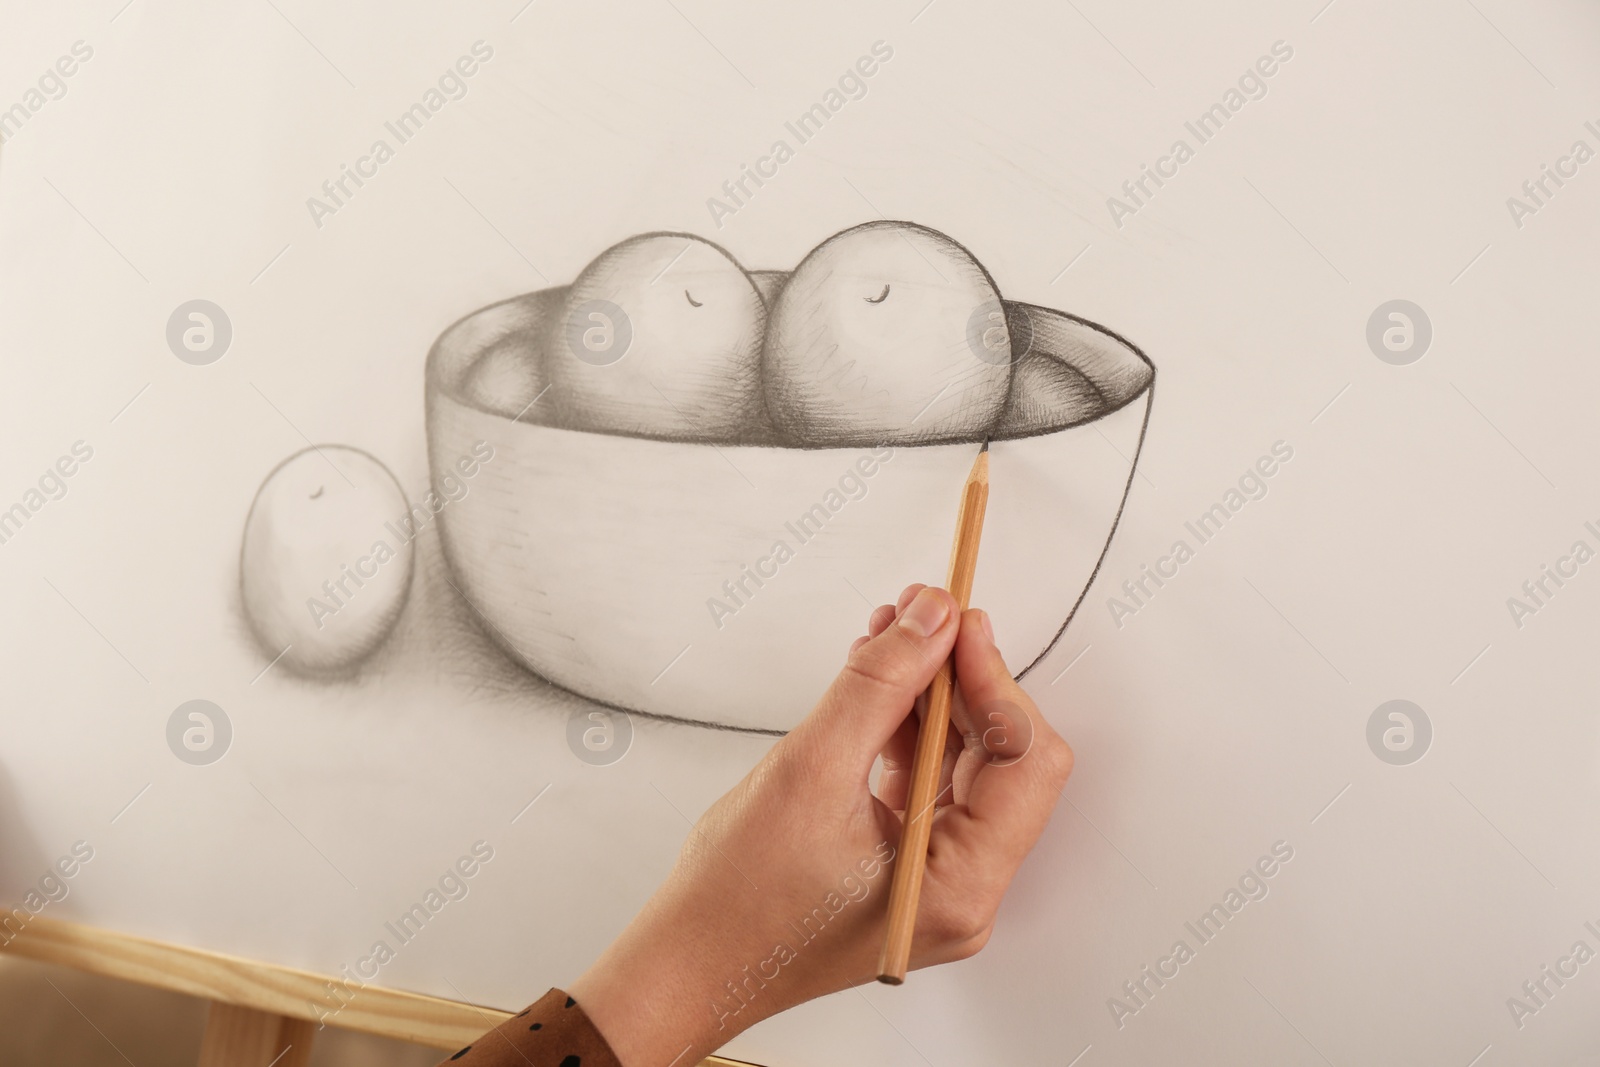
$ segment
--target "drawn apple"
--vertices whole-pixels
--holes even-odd
[[[804,445],[979,440],[991,431],[1008,399],[1011,362],[999,293],[987,272],[965,248],[938,232],[909,222],[872,222],[835,234],[810,252],[782,287],[770,312],[762,364],[766,405],[779,430]]]
[[[759,270],[750,272],[751,277],[762,297],[767,308],[771,308],[788,276],[788,272],[772,270]]]
[[[526,415],[544,387],[540,380],[540,370],[534,342],[520,331],[497,342],[477,360],[465,378],[463,388],[470,402],[483,409],[515,419]]]
[[[349,672],[382,645],[393,629],[410,591],[413,565],[409,506],[394,476],[376,458],[356,448],[324,444],[295,453],[270,472],[257,492],[246,521],[241,556],[241,595],[246,618],[264,653],[298,674],[333,675]]]
[[[546,339],[549,402],[567,425],[585,429],[656,437],[741,439],[764,420],[760,388],[760,352],[765,324],[765,303],[750,276],[721,247],[689,234],[660,233],[633,237],[607,250],[589,264],[573,283]]]
[[[1013,399],[996,428],[1002,433],[1020,435],[1038,431],[1043,427],[1056,428],[1090,420],[1103,413],[1106,403],[1105,395],[1087,375],[1066,361],[1044,351],[1035,351],[1018,358],[1014,370]]]

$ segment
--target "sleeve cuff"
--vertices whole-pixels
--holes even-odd
[[[560,989],[552,989],[530,1007],[502,1023],[441,1063],[440,1067],[526,1067],[530,1063],[545,1067],[622,1067],[604,1038],[575,1000]]]

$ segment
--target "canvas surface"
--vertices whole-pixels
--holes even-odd
[[[788,10],[724,3],[215,4],[114,2],[9,7],[0,51],[0,668],[0,902],[153,937],[510,1009],[575,976],[643,903],[701,813],[803,709],[875,605],[942,573],[959,484],[986,423],[873,460],[866,400],[784,430],[839,434],[837,447],[703,426],[764,381],[739,378],[661,433],[572,429],[548,407],[519,422],[494,406],[526,385],[514,368],[463,409],[429,379],[428,353],[454,323],[517,298],[568,286],[618,241],[665,230],[712,240],[749,271],[794,271],[830,235],[883,218],[925,225],[970,250],[1007,304],[1061,312],[1118,335],[1156,370],[1105,416],[994,446],[994,514],[975,593],[1024,683],[1078,754],[1075,776],[976,960],[805,1006],[746,1033],[727,1054],[772,1064],[1553,1063],[1594,1051],[1600,918],[1594,641],[1600,602],[1594,302],[1600,217],[1600,16],[1585,4],[1217,5],[819,3]],[[288,622],[315,637],[320,614],[361,620],[320,671],[265,641],[308,524],[272,510],[254,571],[246,531],[268,475],[314,445],[284,498],[399,518],[386,557]],[[1054,319],[1028,336],[1073,366],[1028,418],[1073,409],[1115,346]],[[529,323],[507,311],[471,336],[483,349]],[[677,317],[704,310],[698,281],[670,292]],[[804,541],[784,525],[823,505]]]

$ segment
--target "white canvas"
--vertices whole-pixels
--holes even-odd
[[[580,972],[664,876],[693,819],[759,757],[771,735],[614,714],[527,671],[450,581],[437,531],[521,467],[489,460],[415,540],[415,573],[392,631],[360,669],[332,681],[298,677],[259,648],[240,600],[241,539],[263,478],[308,445],[343,445],[379,459],[409,503],[429,492],[426,357],[450,324],[501,301],[567,285],[616,241],[661,230],[705,236],[754,271],[791,271],[830,234],[884,217],[928,225],[970,248],[1008,300],[1075,315],[1128,339],[1157,368],[1147,424],[1084,425],[1034,456],[995,445],[993,514],[976,590],[1017,670],[1049,648],[1023,682],[1078,755],[1055,819],[1006,900],[993,942],[975,960],[811,1004],[748,1031],[727,1054],[768,1064],[1557,1063],[1592,1050],[1600,981],[1574,944],[1600,951],[1594,693],[1600,481],[1592,470],[1600,131],[1600,17],[1586,4],[971,4],[503,3],[457,6],[112,2],[8,8],[0,54],[0,330],[0,506],[28,512],[0,547],[0,904],[40,892],[42,914],[338,975],[390,942],[380,984],[513,1009]],[[880,604],[911,580],[939,581],[968,447],[923,444],[916,465],[897,459],[722,630],[709,629],[701,584],[647,564],[686,614],[667,631],[627,622],[660,589],[597,588],[585,624],[640,649],[627,705],[681,713],[706,691],[733,725],[782,728]],[[834,484],[831,465],[799,485],[780,452],[758,450],[675,472],[716,500],[752,481],[751,531],[725,558],[743,564],[799,499]],[[614,466],[621,499],[656,503],[607,531],[630,560],[650,559],[673,483]],[[168,339],[173,313],[199,299],[222,309],[232,336],[215,362],[185,362]],[[223,709],[231,734],[215,763],[184,762],[168,722],[195,699]],[[408,942],[388,929],[465,857],[474,873]],[[796,644],[792,675],[742,669],[737,643],[778,627]],[[574,603],[609,557],[594,543],[560,574]],[[433,90],[442,103],[403,143],[387,126]],[[803,144],[786,126],[838,89],[841,103]],[[599,763],[583,735],[631,729],[622,759]],[[893,53],[851,94],[839,82],[879,42]],[[334,202],[323,187],[357,166],[372,172]],[[1230,917],[1203,941],[1189,927],[1219,903]],[[75,872],[40,888],[60,858]]]

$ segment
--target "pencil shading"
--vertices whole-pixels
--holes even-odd
[[[747,270],[724,249],[688,234],[653,233],[625,239],[599,255],[574,281],[490,303],[443,330],[426,356],[424,397],[429,490],[418,503],[394,494],[388,531],[403,542],[405,565],[361,563],[363,530],[330,533],[356,574],[331,557],[275,592],[276,618],[299,620],[256,631],[266,660],[284,652],[283,669],[307,678],[350,683],[395,623],[404,595],[371,639],[338,661],[317,659],[327,618],[350,604],[370,611],[386,603],[352,582],[410,574],[410,530],[424,528],[443,583],[408,612],[406,634],[441,665],[485,661],[461,645],[474,640],[518,674],[627,713],[756,732],[781,733],[796,724],[828,681],[860,609],[858,583],[923,581],[943,571],[949,518],[942,505],[981,445],[1004,491],[989,514],[991,553],[975,595],[1009,620],[1003,654],[1030,665],[1050,650],[1082,598],[1115,528],[1147,423],[1155,367],[1133,344],[1095,324],[1052,308],[1007,300],[973,253],[942,233],[910,223],[870,222],[823,240],[794,271]],[[262,583],[247,558],[241,578],[247,593]]]

